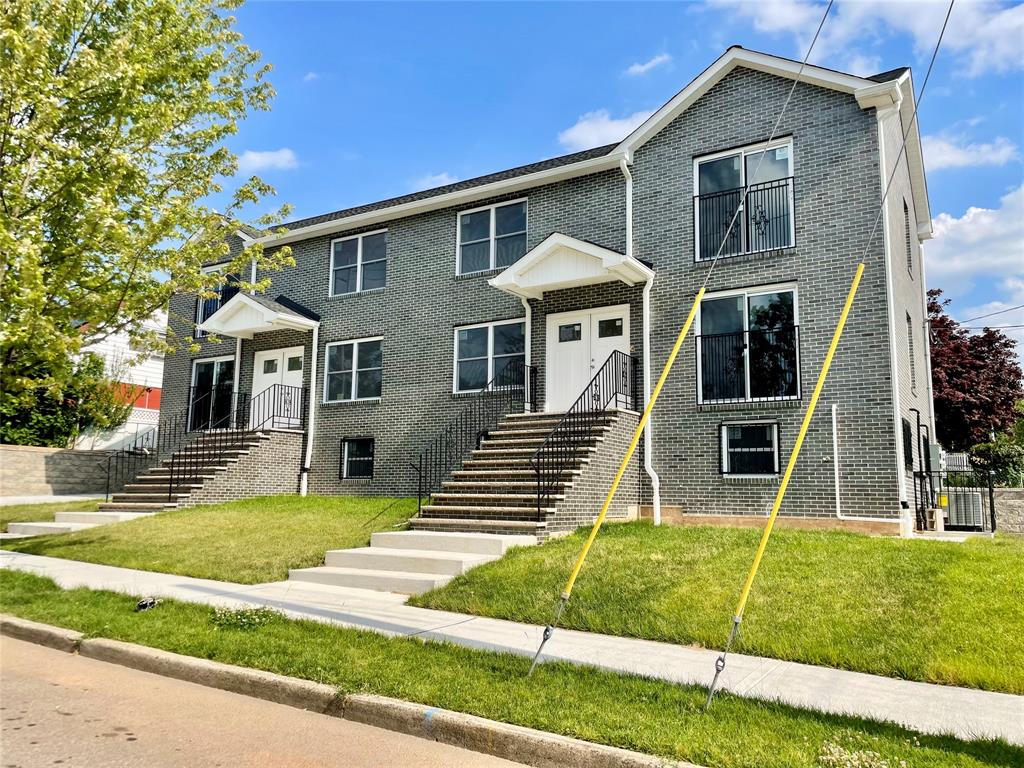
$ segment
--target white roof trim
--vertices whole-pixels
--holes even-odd
[[[319,325],[318,321],[290,313],[278,312],[256,301],[244,293],[237,293],[203,323],[198,326],[199,330],[218,335],[250,339],[257,333],[283,329],[300,330],[311,330]]]
[[[655,274],[652,270],[633,257],[556,232],[549,236],[515,263],[488,281],[492,287],[522,298],[539,299],[548,291],[620,280],[629,286],[648,281]]]

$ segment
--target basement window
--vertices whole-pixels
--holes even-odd
[[[721,425],[721,467],[723,476],[773,476],[779,473],[778,423],[773,422],[759,422],[755,423],[729,423]]]
[[[364,438],[344,438],[341,442],[340,466],[339,479],[371,479],[373,475],[375,442],[373,438]]]

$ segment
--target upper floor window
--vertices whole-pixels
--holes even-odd
[[[794,399],[799,397],[799,356],[796,288],[791,286],[775,286],[714,295],[702,300],[699,314],[700,330],[697,340],[698,354],[698,402],[738,402]]]
[[[238,286],[240,275],[232,273],[226,275],[222,283],[212,290],[212,295],[202,296],[197,298],[195,321],[196,327],[206,321],[240,290]],[[225,270],[227,265],[222,264],[203,268],[203,272],[208,274]],[[207,334],[197,328],[194,332],[194,338],[204,338]]]
[[[331,244],[332,253],[331,268],[331,295],[341,295],[385,287],[386,281],[387,231],[380,231],[333,240]]]
[[[796,240],[793,216],[793,151],[791,139],[770,143],[765,151],[763,143],[742,149],[731,150],[696,159],[694,163],[696,260],[793,247]]]
[[[506,321],[455,328],[455,393],[480,391],[508,368],[508,381],[503,380],[503,384],[521,384],[523,367],[525,360],[525,323],[521,321]]]
[[[382,339],[379,337],[327,344],[324,389],[324,402],[330,402],[375,399],[380,397],[382,388]]]
[[[458,216],[458,275],[504,267],[515,262],[526,253],[527,210],[526,199],[462,212]]]

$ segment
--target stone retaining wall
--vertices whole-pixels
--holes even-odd
[[[0,496],[16,496],[66,494],[88,494],[103,493],[106,489],[108,451],[78,450],[30,446],[0,445]]]
[[[1024,535],[1024,488],[995,488],[994,493],[996,520],[996,529],[998,533],[1018,535]]]

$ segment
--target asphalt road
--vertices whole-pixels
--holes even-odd
[[[0,767],[11,768],[66,766],[163,768],[189,766],[317,768],[321,766],[369,767],[508,768],[519,764],[409,736],[60,652],[7,638],[0,638]]]

